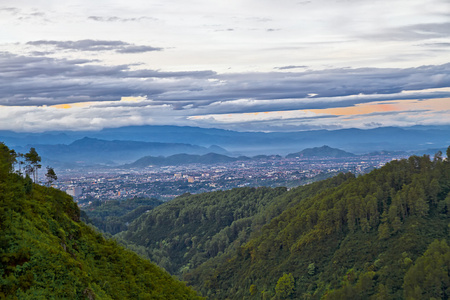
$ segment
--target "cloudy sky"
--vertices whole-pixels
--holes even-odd
[[[30,131],[59,130],[93,130],[130,125],[163,124],[222,128],[243,131],[278,131],[424,125],[450,125],[450,2],[446,0],[223,0],[206,1],[156,0],[72,0],[67,1],[45,0],[0,0],[0,130]]]

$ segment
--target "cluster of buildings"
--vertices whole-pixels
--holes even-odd
[[[124,199],[136,197],[150,197],[167,200],[185,193],[199,193],[248,186],[281,186],[292,187],[301,185],[330,176],[339,172],[351,172],[355,174],[360,174],[382,166],[387,162],[402,157],[382,156],[360,156],[340,159],[332,158],[282,158],[278,156],[257,159],[210,165],[191,164],[187,165],[157,167],[153,166],[140,169],[89,169],[89,171],[59,170],[58,175],[59,179],[54,186],[65,191],[74,197],[80,204],[87,203],[96,199],[101,200]]]

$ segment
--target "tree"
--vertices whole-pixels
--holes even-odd
[[[24,154],[20,153],[17,153],[17,157],[18,167],[19,168],[18,173],[20,175],[22,175],[22,165],[26,164],[25,163],[24,158]]]
[[[250,293],[253,297],[258,291],[258,290],[256,286],[257,285],[252,284],[250,287]]]
[[[433,160],[434,163],[439,162],[443,161],[442,160],[442,151],[439,151],[435,153]]]
[[[50,186],[53,182],[57,180],[58,178],[53,168],[47,166],[47,173],[45,175],[47,179],[47,185]]]
[[[294,292],[295,285],[295,281],[293,276],[290,272],[289,274],[285,274],[281,277],[278,280],[275,289],[277,299],[285,299],[290,297]]]
[[[404,283],[403,285],[405,298],[410,299],[448,299],[450,296],[450,249],[445,240],[440,241],[436,240],[430,244],[424,255],[418,258],[415,263],[407,272],[404,277]]]
[[[16,162],[16,153],[14,150],[10,150],[4,143],[0,142],[0,178],[4,177],[13,171],[13,167]]]
[[[31,147],[29,152],[24,155],[25,159],[25,160],[28,164],[26,168],[26,172],[33,175],[34,182],[36,182],[38,177],[38,169],[41,168],[41,158],[36,151],[35,148]]]

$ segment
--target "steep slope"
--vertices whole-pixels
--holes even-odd
[[[241,188],[228,191],[221,191],[197,195],[184,195],[163,204],[153,209],[131,224],[126,232],[120,233],[117,238],[146,247],[149,258],[173,274],[180,274],[198,266],[209,258],[214,257],[223,252],[234,242],[241,243],[247,236],[246,228],[251,225],[251,217],[265,207],[268,202],[286,192],[285,188]]]
[[[163,203],[163,201],[157,199],[137,198],[121,200],[111,200],[103,202],[99,200],[94,201],[88,206],[83,208],[82,215],[82,220],[89,224],[93,225],[100,230],[111,234],[115,234],[126,229],[128,224],[146,212]]]
[[[232,256],[218,262],[214,259],[185,274],[183,278],[212,299],[271,299],[321,299],[423,299],[425,295],[439,299],[448,299],[450,295],[450,259],[445,239],[449,239],[450,211],[450,163],[437,157],[433,162],[426,156],[391,162],[380,169],[363,176],[345,181],[337,187],[324,189],[319,193],[299,201],[293,206],[289,207],[263,227],[258,235],[236,250]]]
[[[122,242],[135,244],[128,246],[146,255],[173,274],[182,275],[215,258],[215,263],[224,259],[241,245],[247,242],[252,235],[256,235],[262,226],[301,199],[309,197],[327,187],[334,187],[354,176],[342,174],[334,178],[289,191],[284,188],[237,188],[232,190],[207,193],[196,195],[185,195],[172,200],[161,205],[148,212],[129,226],[128,230],[117,235]]]
[[[80,212],[77,206],[68,195],[58,190],[33,184],[29,178],[25,178],[13,173],[14,154],[4,144],[0,144],[0,299],[15,299],[199,299],[193,291],[182,283],[175,280],[166,272],[153,264],[124,249],[115,242],[104,238],[79,220]]]

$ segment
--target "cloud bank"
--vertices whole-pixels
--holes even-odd
[[[448,104],[450,97],[450,3],[446,0],[429,0],[426,5],[421,0],[333,1],[325,0],[293,2],[286,0],[276,2],[251,0],[241,2],[217,1],[131,1],[101,0],[95,2],[84,0],[63,4],[53,1],[33,3],[4,0],[0,6],[0,96],[0,129],[40,131],[53,128],[80,129],[95,129],[114,126],[146,124],[168,124],[226,128],[240,130],[297,130],[317,128],[368,128],[378,126],[407,126],[417,124],[449,124],[450,120]]]

